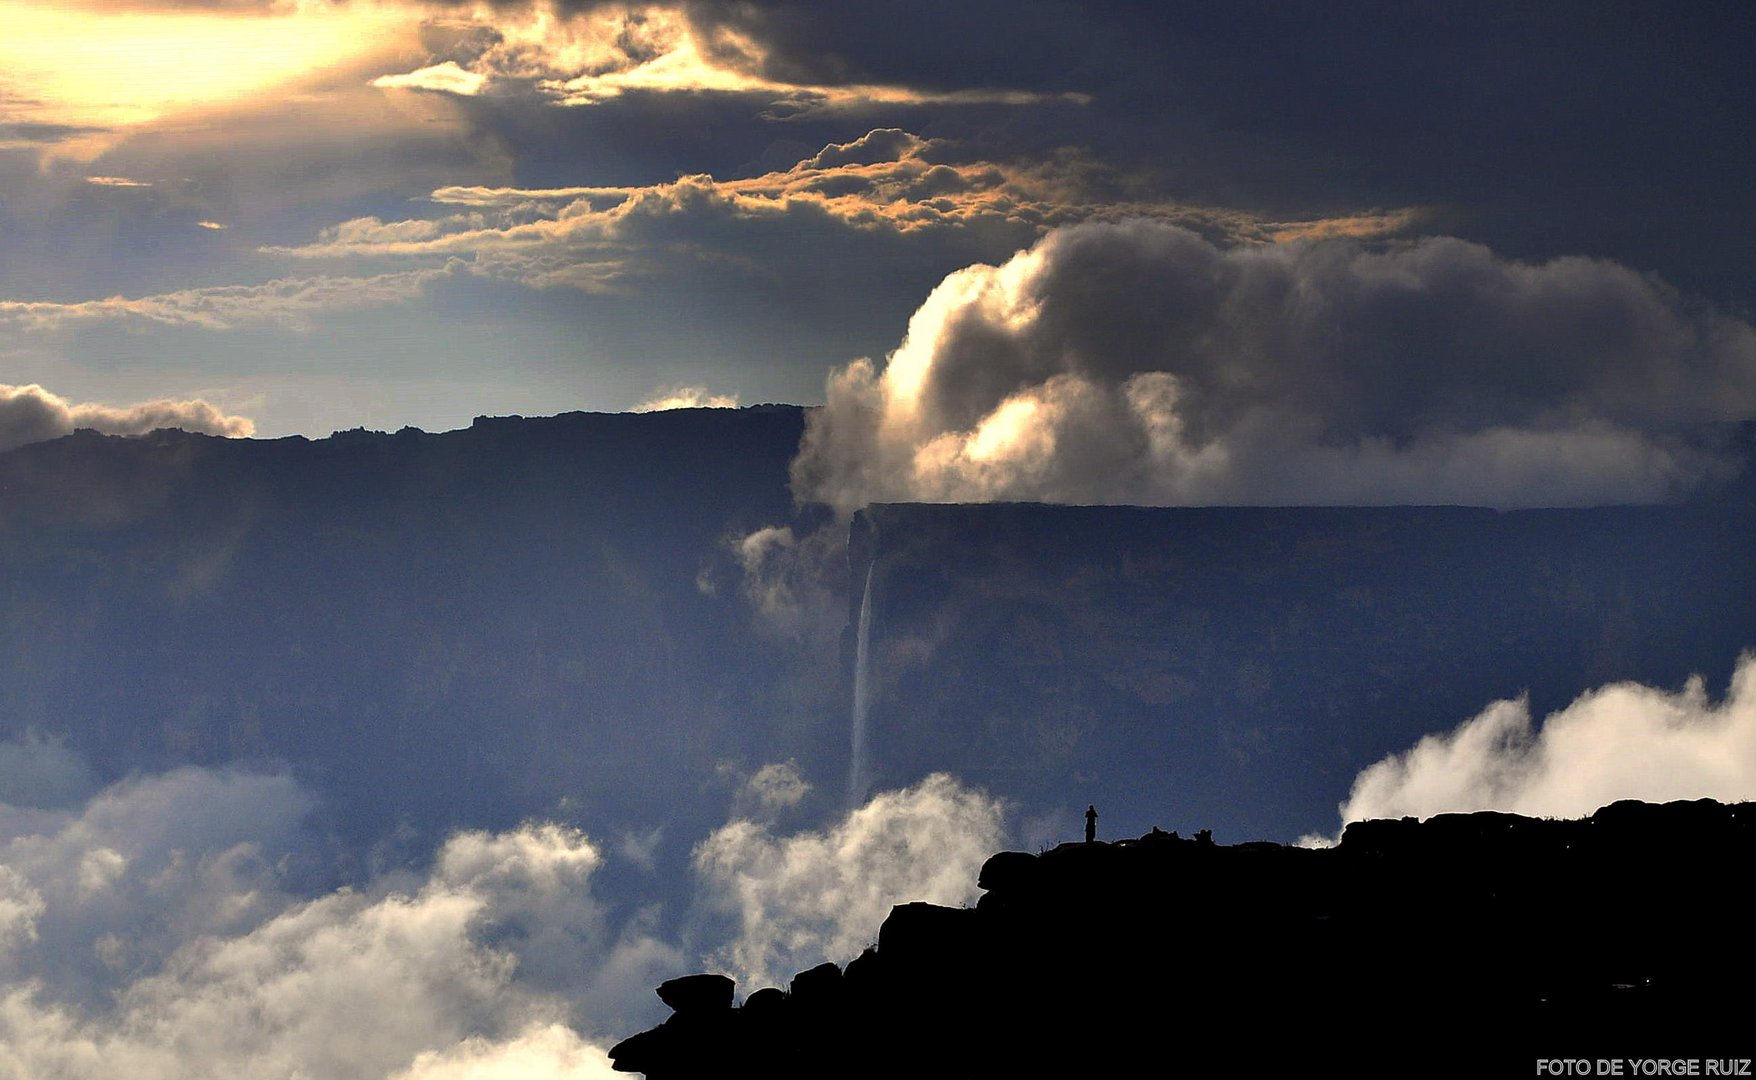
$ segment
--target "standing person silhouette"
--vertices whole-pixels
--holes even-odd
[[[1096,824],[1098,816],[1094,805],[1089,805],[1085,815],[1085,843],[1095,842],[1096,836]]]

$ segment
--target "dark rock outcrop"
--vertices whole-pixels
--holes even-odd
[[[830,964],[798,975],[789,994],[759,990],[741,1010],[722,1010],[720,1041],[704,1049],[704,1031],[672,1029],[682,1015],[613,1049],[618,1069],[644,1071],[652,1080],[711,1075],[805,1077],[1128,1075],[1186,1070],[1199,1075],[1263,1075],[1340,1069],[1344,1075],[1530,1075],[1536,1059],[1750,1057],[1748,966],[1756,953],[1741,873],[1756,854],[1756,805],[1616,803],[1581,821],[1553,821],[1490,813],[1357,823],[1334,849],[1313,850],[1270,844],[1216,845],[1161,832],[1113,843],[1066,844],[1041,854],[1000,853],[982,869],[985,894],[974,910],[900,905],[883,925],[879,944],[838,972]]]
[[[661,1000],[675,1012],[707,1011],[730,1008],[733,1003],[735,984],[728,976],[714,974],[698,974],[671,979],[660,985],[657,992]]]

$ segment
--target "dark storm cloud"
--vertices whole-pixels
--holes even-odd
[[[1129,5],[1116,3],[834,5],[759,2],[690,5],[701,26],[726,25],[763,42],[770,75],[804,81],[898,81],[917,86],[1002,85],[1040,92],[1075,90],[1092,95],[1083,110],[983,117],[982,138],[999,147],[1077,143],[1123,169],[1149,171],[1176,198],[1269,214],[1318,215],[1356,206],[1432,206],[1443,212],[1436,226],[1523,259],[1582,253],[1613,258],[1719,300],[1741,305],[1756,283],[1756,258],[1723,238],[1750,222],[1746,194],[1756,183],[1756,154],[1745,135],[1756,120],[1756,81],[1745,54],[1756,34],[1756,9],[1731,3],[1665,8],[1626,3],[1432,5],[1291,3]]]
[[[690,2],[684,6],[695,23],[706,31],[727,30],[761,41],[767,48],[762,65],[765,76],[788,81],[837,84],[905,80],[935,87],[982,85],[1019,85],[1042,91],[1080,91],[1081,65],[1068,65],[1109,33],[1104,13],[1086,11],[1077,4],[968,2],[949,4],[910,0],[880,7],[837,0],[827,3]]]

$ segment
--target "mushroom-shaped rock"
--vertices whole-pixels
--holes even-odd
[[[667,1052],[670,1034],[661,1027],[642,1032],[623,1040],[608,1051],[612,1066],[616,1071],[650,1073],[661,1071],[671,1055]]]
[[[718,974],[696,974],[672,979],[661,984],[657,989],[657,994],[665,1004],[678,1013],[724,1009],[729,1009],[732,1004],[735,986],[734,979]]]

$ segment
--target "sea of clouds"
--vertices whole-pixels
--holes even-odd
[[[93,789],[90,771],[52,740],[29,739],[0,746],[0,1076],[184,1078],[258,1076],[341,1078],[582,1077],[610,1075],[606,1047],[664,1016],[651,990],[662,979],[706,966],[738,975],[744,993],[830,958],[844,961],[873,940],[892,904],[919,898],[954,905],[973,899],[979,863],[1004,843],[1003,806],[946,775],[876,797],[822,829],[781,830],[775,819],[809,787],[788,764],[760,769],[738,804],[747,810],[696,843],[697,905],[729,918],[727,935],[689,945],[660,935],[650,909],[616,917],[596,894],[601,875],[617,872],[604,843],[574,827],[536,820],[503,832],[460,831],[445,839],[420,870],[385,871],[339,887],[301,888],[300,882],[325,877],[324,848],[306,827],[319,798],[287,774],[185,767]]]

